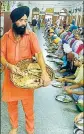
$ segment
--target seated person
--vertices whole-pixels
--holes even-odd
[[[84,82],[82,79],[82,82],[81,80],[79,84],[76,84],[71,86],[67,86],[65,87],[65,91],[70,95],[72,95],[72,97],[76,103],[76,104],[81,111],[83,111],[84,109],[84,105],[83,100],[84,102],[84,95],[83,97],[84,93],[83,86],[84,86]],[[74,90],[73,91],[73,89],[74,89]]]
[[[63,82],[67,82],[74,83],[70,86],[66,86],[65,89],[68,94],[72,95],[73,99],[77,102],[77,105],[82,112],[84,108],[83,105],[83,97],[84,93],[83,88],[84,84],[83,73],[83,56],[80,56],[79,58],[74,61],[76,66],[78,66],[78,67],[74,75],[66,77],[67,78],[60,78],[56,81]],[[75,79],[70,79],[70,78],[74,78]]]
[[[78,34],[74,34],[74,35],[69,43],[71,48],[72,48],[72,46],[76,40],[80,40],[80,36]]]
[[[84,96],[84,89],[83,91],[84,87],[83,89],[84,84],[83,73],[83,56],[80,56],[78,60],[76,58],[76,61],[74,61],[76,66],[78,66],[78,67],[75,74],[71,76],[67,76],[69,77],[59,79],[58,81],[62,82],[66,81],[67,82],[74,83],[70,86],[68,86],[64,87],[65,91],[70,95],[72,95],[72,97],[76,103],[77,107],[81,110],[79,111],[83,111],[84,110],[84,106],[83,101],[84,101],[83,96],[84,98],[83,94]],[[70,78],[76,78],[74,79],[68,79]]]
[[[66,82],[73,83],[73,85],[68,87],[73,88],[75,86],[79,85],[80,87],[80,82],[83,81],[83,64],[84,64],[83,60],[83,56],[79,56],[78,58],[75,58],[74,63],[75,67],[76,65],[77,67],[75,74],[64,78],[61,78],[57,79],[57,81],[62,82]]]
[[[58,59],[62,59],[62,58],[64,55],[63,47],[62,42],[61,40],[58,45],[58,48],[55,53],[56,56],[60,58]]]
[[[76,52],[78,48],[82,43],[83,45],[83,41],[81,40],[77,40],[73,43],[72,48],[72,49],[75,53]]]
[[[74,19],[73,19],[70,26],[70,30],[72,33],[73,30],[77,30],[78,28],[78,26],[76,26],[75,21]]]
[[[50,29],[49,34],[50,38],[52,43],[57,44],[62,40],[55,34],[54,35],[54,30],[52,29]]]
[[[57,37],[53,40],[53,44],[54,42],[57,46],[61,40],[59,37]]]
[[[64,30],[60,35],[60,38],[63,39],[64,39],[67,34],[67,31]]]
[[[58,35],[59,35],[59,38],[61,34],[65,31],[64,28],[61,28]]]
[[[75,66],[74,65],[74,57],[78,56],[76,53],[72,52],[72,50],[69,45],[70,44],[63,44],[63,49],[65,54],[64,55],[63,60],[64,58],[64,63],[66,63],[64,67],[63,65],[60,69],[60,72],[66,72],[62,75],[66,76],[64,75],[70,75],[75,73],[77,67]]]
[[[57,34],[58,35],[60,31],[60,29],[61,28],[57,27],[55,29],[55,34]]]
[[[64,39],[68,41],[69,37],[73,34],[69,31],[68,31]]]

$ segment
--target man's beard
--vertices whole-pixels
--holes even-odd
[[[24,35],[24,34],[26,30],[26,28],[27,24],[26,26],[22,25],[23,26],[17,26],[16,23],[13,23],[13,27],[12,25],[14,32],[18,35],[22,35],[20,36]]]

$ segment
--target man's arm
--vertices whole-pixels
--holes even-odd
[[[2,63],[4,67],[9,67],[10,69],[11,64],[7,62],[7,61],[2,55],[1,57],[1,65]]]
[[[46,66],[43,56],[42,52],[41,52],[37,54],[36,55],[36,56],[38,63],[40,66],[42,70],[42,72],[46,72]]]
[[[46,65],[44,60],[43,55],[39,46],[39,43],[37,37],[34,33],[32,33],[32,37],[31,48],[32,54],[36,56],[38,64],[39,64],[42,70],[42,77],[41,77],[44,84],[44,86],[45,86],[49,85],[50,81],[49,75],[48,74],[46,70]]]
[[[71,95],[72,94],[80,95],[84,95],[84,92],[82,91],[75,91],[71,89],[65,89],[66,92]]]
[[[72,94],[80,95],[84,95],[84,92],[82,91],[72,91]]]
[[[67,90],[69,87],[71,89],[75,89],[81,87],[83,85],[77,84],[73,84],[75,85],[67,86],[66,85]]]
[[[72,76],[67,76],[64,78],[75,79],[75,75],[70,75]]]
[[[37,61],[40,66],[42,70],[42,77],[41,77],[44,83],[44,86],[46,86],[50,84],[50,79],[48,74],[46,70],[46,66],[43,56],[42,52],[36,54],[35,55],[37,59]]]
[[[1,57],[1,62],[4,66],[5,67],[6,67],[12,71],[12,72],[23,76],[24,75],[17,66],[10,64],[2,55]]]
[[[73,94],[80,95],[84,95],[84,91],[75,91],[74,88],[73,90],[71,86],[67,86],[66,88],[65,86],[65,91],[69,94]]]
[[[71,79],[64,78],[65,82],[76,83],[75,80]]]

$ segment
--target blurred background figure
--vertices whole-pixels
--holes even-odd
[[[37,23],[36,17],[34,16],[32,20],[32,29],[34,33],[35,31],[35,30]]]
[[[38,17],[37,24],[38,29],[40,29],[41,21],[40,17],[39,19]]]

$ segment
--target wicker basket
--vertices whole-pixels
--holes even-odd
[[[35,89],[43,86],[40,81],[41,79],[41,74],[42,72],[39,65],[37,64],[39,63],[34,62],[31,60],[23,60],[19,62],[18,62],[16,66],[20,68],[20,70],[26,75],[22,76],[21,76],[17,74],[12,73],[10,74],[10,78],[14,85],[17,87],[28,89],[33,89],[31,88]],[[46,69],[49,75],[51,80],[53,80],[54,76],[54,71],[51,69],[53,68],[51,68],[47,65],[46,64]]]

